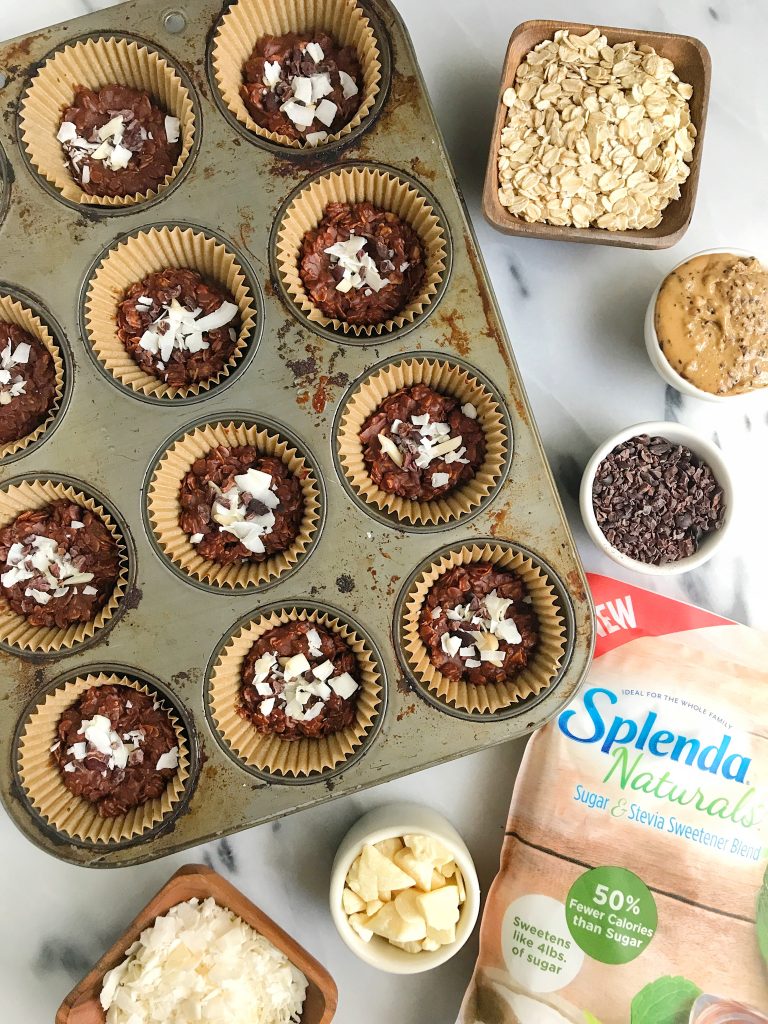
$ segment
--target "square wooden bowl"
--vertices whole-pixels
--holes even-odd
[[[309,981],[301,1024],[329,1024],[336,1012],[338,997],[335,983],[326,970],[303,948],[241,893],[213,870],[203,865],[187,865],[175,873],[139,914],[124,933],[66,998],[56,1014],[55,1024],[104,1024],[105,1018],[99,999],[104,975],[124,959],[125,951],[154,920],[177,904],[195,897],[201,900],[211,897],[221,906],[229,909],[285,953],[292,963],[302,971]]]
[[[585,242],[643,249],[662,249],[674,245],[685,233],[692,218],[699,177],[710,88],[711,62],[708,50],[701,41],[689,36],[548,20],[531,20],[518,25],[510,39],[503,69],[483,193],[483,211],[486,218],[497,229],[510,234],[562,241]],[[561,28],[581,35],[596,27],[606,36],[610,45],[628,41],[651,45],[660,55],[672,60],[679,78],[693,86],[693,95],[690,101],[691,119],[697,131],[689,177],[681,187],[681,196],[664,210],[661,223],[655,228],[615,231],[595,227],[581,228],[528,222],[510,213],[499,201],[498,155],[502,130],[507,120],[507,108],[502,101],[503,94],[514,81],[517,69],[528,53],[539,43],[554,36]]]

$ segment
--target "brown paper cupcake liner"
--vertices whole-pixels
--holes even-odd
[[[439,218],[426,197],[408,182],[376,167],[351,167],[333,171],[314,180],[297,194],[285,212],[277,232],[276,253],[278,271],[289,296],[311,322],[348,334],[372,336],[390,332],[412,322],[435,298],[446,267],[448,241]],[[371,325],[352,324],[325,316],[315,305],[306,291],[299,272],[301,246],[304,236],[319,225],[330,202],[357,203],[369,200],[377,208],[392,212],[410,225],[420,238],[425,255],[425,274],[421,290],[400,313],[385,322]]]
[[[62,402],[64,390],[64,363],[60,348],[52,333],[36,314],[10,295],[2,294],[0,298],[0,321],[13,323],[41,342],[51,354],[54,363],[55,377],[55,396],[45,420],[29,434],[0,446],[0,460],[23,450],[38,440],[53,424]]]
[[[365,378],[349,399],[340,416],[336,443],[340,463],[347,480],[360,497],[380,510],[403,521],[426,526],[455,520],[477,508],[497,486],[503,474],[511,442],[501,409],[495,396],[463,366],[446,360],[415,357],[389,363]],[[363,447],[359,435],[365,421],[387,397],[401,388],[423,383],[437,391],[474,405],[486,438],[486,455],[472,480],[445,495],[431,501],[417,501],[388,493],[373,483],[363,457]]]
[[[22,787],[33,807],[49,825],[68,837],[96,844],[116,843],[136,837],[157,825],[169,814],[182,798],[190,771],[188,742],[180,721],[167,700],[149,686],[129,677],[114,674],[96,673],[65,682],[38,704],[30,714],[20,738],[17,765]],[[57,741],[57,727],[61,714],[89,688],[108,684],[127,686],[160,700],[167,711],[178,739],[179,753],[179,768],[162,795],[115,818],[103,818],[89,801],[72,793],[63,783],[60,772],[51,762],[50,748]]]
[[[25,617],[14,612],[4,597],[0,595],[0,641],[25,651],[47,653],[70,649],[90,638],[107,624],[117,610],[127,588],[128,572],[128,554],[118,527],[108,512],[91,497],[63,483],[43,479],[21,482],[0,490],[0,529],[12,523],[22,512],[43,507],[58,499],[67,499],[89,510],[101,518],[118,545],[119,555],[119,575],[113,592],[108,601],[93,619],[86,623],[72,624],[65,628],[31,625]]]
[[[381,60],[376,38],[368,18],[354,0],[238,0],[229,9],[222,19],[212,44],[212,61],[215,79],[223,102],[240,123],[256,135],[280,145],[297,149],[319,148],[342,139],[359,126],[371,110],[381,87]],[[243,68],[258,41],[268,35],[279,36],[292,32],[317,31],[327,31],[341,46],[351,46],[357,51],[363,78],[360,105],[353,118],[338,132],[330,134],[319,147],[310,147],[306,142],[264,129],[251,117],[240,94],[243,78]]]
[[[247,765],[269,773],[292,777],[304,777],[334,769],[350,757],[361,745],[379,713],[382,697],[380,673],[372,651],[367,643],[352,627],[327,612],[286,607],[258,617],[235,633],[220,652],[210,678],[208,698],[215,726],[226,743],[238,758]],[[356,721],[345,730],[323,738],[305,738],[291,741],[258,733],[251,723],[237,714],[243,661],[252,646],[264,633],[282,624],[297,620],[317,623],[338,634],[356,655],[360,672],[360,691],[358,696]]]
[[[463,711],[484,714],[493,713],[542,692],[553,683],[564,655],[566,642],[565,622],[557,605],[556,594],[544,571],[524,554],[499,545],[486,543],[463,546],[444,554],[416,578],[406,598],[401,630],[401,640],[408,663],[417,680],[443,702]],[[430,589],[443,574],[454,567],[478,562],[490,562],[500,569],[514,572],[524,581],[538,619],[539,638],[532,660],[514,680],[505,684],[475,685],[449,679],[432,664],[428,651],[419,634],[419,620],[423,604]]]
[[[68,201],[111,208],[125,207],[154,198],[175,178],[189,157],[196,129],[192,97],[178,73],[162,56],[137,42],[118,38],[96,38],[69,44],[48,58],[35,74],[22,100],[20,110],[20,133],[32,166],[44,178]],[[61,143],[56,139],[63,111],[72,103],[76,86],[80,85],[96,90],[111,84],[118,84],[147,92],[166,113],[179,118],[181,151],[178,161],[159,189],[122,197],[101,197],[86,194],[71,176]]]
[[[161,456],[149,482],[147,504],[150,521],[157,540],[166,556],[193,578],[224,588],[234,589],[261,585],[279,577],[291,569],[308,549],[318,528],[320,512],[319,485],[310,466],[301,454],[278,435],[258,426],[232,422],[214,422],[197,427],[176,440]],[[301,484],[304,500],[304,511],[297,536],[289,548],[273,555],[264,561],[230,565],[224,565],[202,558],[179,524],[180,507],[179,496],[182,480],[197,459],[202,458],[220,444],[231,448],[249,445],[255,447],[260,454],[279,457]]]
[[[88,337],[98,359],[117,381],[135,392],[156,398],[182,399],[208,390],[228,376],[243,356],[257,317],[257,308],[245,272],[232,252],[215,238],[190,228],[160,227],[141,231],[124,239],[106,253],[88,282],[85,300],[85,320]],[[116,319],[117,307],[127,289],[150,274],[168,268],[190,269],[227,290],[240,309],[241,326],[236,347],[231,358],[219,374],[209,380],[174,388],[143,370],[126,349],[117,334]]]

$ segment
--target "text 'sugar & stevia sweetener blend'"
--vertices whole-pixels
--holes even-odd
[[[459,1018],[463,1024],[768,1024],[768,883],[763,887],[768,849],[768,636],[711,614],[604,577],[591,575],[600,638],[588,681],[570,706],[530,740],[514,793],[500,867],[485,909],[478,962]]]

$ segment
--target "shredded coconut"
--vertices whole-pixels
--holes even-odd
[[[240,1022],[251,1024],[297,1024],[301,1019],[308,981],[280,950],[230,911],[217,905],[211,897],[201,903],[196,898],[179,904],[155,920],[128,949],[126,959],[105,975],[100,998],[107,1024],[189,1024],[193,1021],[220,1024]]]

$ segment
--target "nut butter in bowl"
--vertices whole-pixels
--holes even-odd
[[[645,342],[651,361],[662,379],[684,395],[714,402],[726,402],[763,392],[768,386],[768,265],[751,253],[738,249],[712,249],[695,254],[679,264],[665,277],[651,298],[645,317]]]

